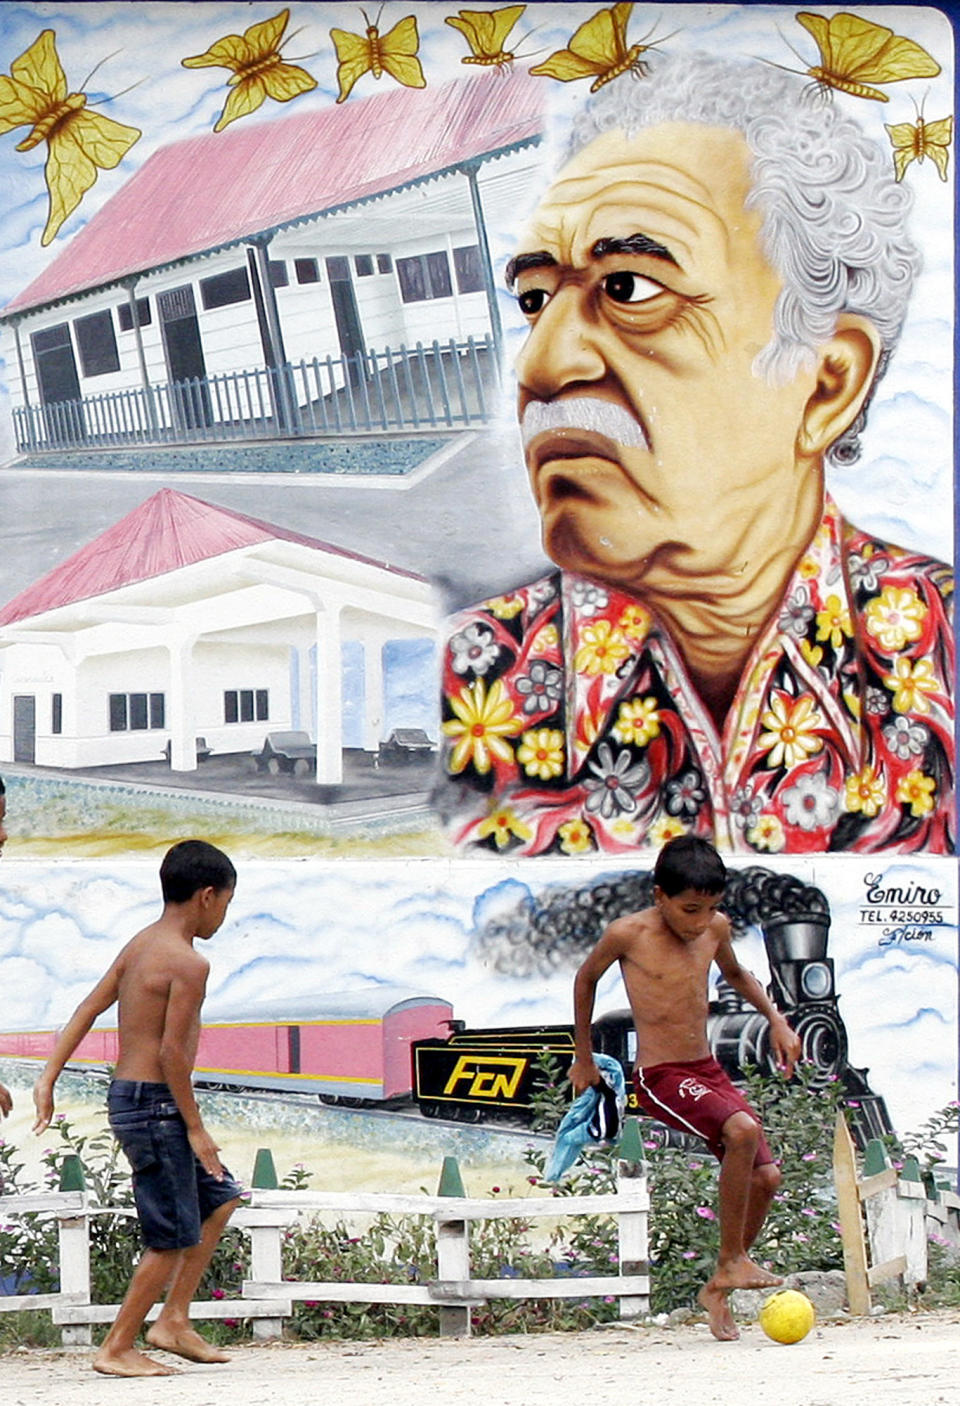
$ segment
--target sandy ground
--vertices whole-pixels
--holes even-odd
[[[869,1402],[871,1406],[956,1406],[960,1401],[960,1311],[820,1324],[802,1343],[785,1348],[770,1342],[754,1324],[746,1327],[739,1344],[718,1344],[700,1324],[671,1329],[613,1327],[588,1333],[518,1337],[261,1346],[235,1349],[231,1362],[219,1367],[187,1367],[175,1377],[127,1382],[102,1378],[91,1371],[89,1351],[23,1350],[0,1357],[3,1406],[99,1406],[135,1402],[140,1406],[295,1406],[327,1399],[341,1406],[419,1406],[432,1399],[450,1406],[528,1406],[541,1400],[553,1406],[610,1405],[631,1399],[651,1400],[662,1406],[727,1406],[732,1402],[771,1401],[780,1406],[846,1406],[852,1402]]]

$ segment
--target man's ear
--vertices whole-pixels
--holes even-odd
[[[870,391],[882,347],[877,329],[869,319],[855,314],[843,314],[838,319],[834,334],[819,350],[815,390],[806,403],[798,435],[798,449],[803,455],[820,456],[854,423]]]

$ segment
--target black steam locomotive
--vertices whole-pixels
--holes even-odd
[[[755,866],[731,872],[723,904],[735,936],[755,927],[763,934],[771,976],[769,994],[801,1039],[803,1059],[815,1067],[814,1086],[840,1081],[855,1136],[860,1145],[893,1130],[883,1098],[870,1089],[866,1070],[849,1064],[847,1032],[840,1012],[833,961],[826,954],[831,915],[824,892],[793,877]],[[563,1075],[573,1060],[573,1032],[570,1026],[467,1030],[459,1021],[448,1040],[430,1039],[413,1043],[414,1096],[423,1114],[476,1121],[504,1116],[529,1121],[534,1094],[544,1081],[542,1054],[549,1051]],[[478,934],[479,949],[496,970],[531,977],[577,963],[614,917],[648,906],[652,899],[651,875],[633,872],[600,879],[582,887],[551,885],[535,903],[520,895],[514,908],[500,909]],[[712,1052],[735,1082],[742,1082],[746,1065],[774,1072],[767,1021],[723,981],[709,1007],[708,1038]],[[594,1047],[621,1060],[628,1078],[636,1056],[636,1041],[629,1010],[603,1014],[594,1024]]]

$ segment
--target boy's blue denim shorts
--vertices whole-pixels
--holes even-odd
[[[240,1196],[244,1190],[225,1169],[222,1181],[207,1173],[190,1146],[186,1125],[166,1083],[113,1079],[108,1090],[107,1106],[110,1127],[131,1164],[134,1195],[144,1245],[155,1250],[185,1249],[200,1243],[202,1224],[216,1208]]]

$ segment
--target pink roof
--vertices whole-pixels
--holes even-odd
[[[31,308],[223,245],[234,240],[354,202],[537,136],[541,132],[545,86],[521,72],[503,78],[491,72],[426,90],[392,89],[363,100],[299,112],[267,122],[240,122],[226,130],[180,141],[158,150],[64,247],[58,257],[4,308],[4,313]]]
[[[246,546],[276,540],[304,545],[344,558],[373,565],[415,581],[426,578],[296,532],[207,503],[174,490],[164,488],[17,596],[0,611],[0,625],[9,624],[168,573]]]

